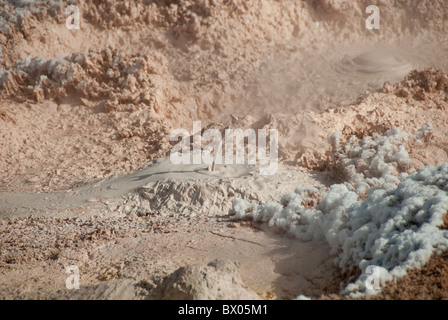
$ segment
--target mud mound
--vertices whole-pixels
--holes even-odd
[[[387,83],[383,86],[383,92],[394,92],[397,96],[425,101],[431,99],[431,94],[439,94],[439,99],[445,102],[448,102],[448,77],[446,73],[439,69],[432,68],[421,71],[414,70],[401,82],[394,85]]]
[[[203,172],[204,179],[161,179],[154,183],[148,183],[142,187],[126,196],[126,200],[117,204],[117,211],[127,215],[146,217],[151,216],[170,217],[173,222],[180,218],[199,217],[211,217],[226,214],[231,207],[230,199],[237,197],[244,199],[262,202],[271,200],[278,195],[294,186],[294,181],[300,181],[322,187],[321,177],[293,170],[280,166],[277,172],[279,176],[288,177],[288,181],[277,180],[277,176],[263,176],[254,168],[246,169],[241,167],[237,177],[227,177],[223,174],[228,170],[225,165],[218,165],[215,172],[209,172],[208,176]]]
[[[216,260],[205,266],[188,266],[180,268],[170,275],[165,278],[157,289],[161,291],[161,298],[167,300],[256,300],[260,299],[257,294],[246,287],[240,277],[237,265],[230,261]]]

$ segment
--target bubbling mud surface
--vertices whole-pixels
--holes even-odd
[[[404,77],[412,68],[411,64],[407,63],[399,53],[395,55],[389,52],[377,51],[369,51],[356,56],[352,58],[347,58],[342,61],[344,71],[350,73],[357,73],[361,75],[366,74],[366,75],[382,73],[391,73],[395,76]]]
[[[362,40],[354,43],[320,48],[313,51],[297,46],[291,51],[277,51],[272,53],[263,64],[261,69],[254,74],[253,83],[242,96],[242,109],[254,108],[260,114],[267,114],[275,112],[298,112],[305,110],[321,111],[329,107],[346,105],[355,101],[362,93],[375,91],[381,89],[385,81],[392,82],[401,81],[410,71],[415,69],[420,70],[431,66],[435,66],[443,70],[448,70],[448,58],[447,51],[441,46],[427,52],[422,52],[423,44],[412,47],[407,47],[398,42],[394,44],[383,44],[373,45]]]

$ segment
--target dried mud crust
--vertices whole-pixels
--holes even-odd
[[[23,41],[29,41],[40,24],[48,21],[62,23],[64,19],[64,14],[65,4],[61,2],[56,2],[50,7],[47,1],[23,1],[22,4],[18,1],[13,5],[12,1],[0,1],[0,44],[3,49],[0,56],[0,67],[4,67],[14,63],[17,57],[13,50],[16,43]]]
[[[2,99],[17,97],[25,100],[33,100],[40,103],[45,99],[56,100],[60,101],[70,94],[93,101],[107,100],[105,107],[107,111],[113,111],[126,104],[132,103],[133,105],[144,104],[149,108],[157,111],[162,110],[161,105],[166,105],[156,90],[164,90],[159,88],[160,84],[171,82],[166,67],[166,62],[163,57],[156,54],[151,56],[144,54],[124,54],[115,49],[107,48],[99,52],[91,51],[87,53],[76,53],[64,58],[56,58],[47,60],[39,58],[29,58],[3,73],[1,83]],[[169,114],[170,110],[163,109]]]
[[[10,188],[19,181],[28,184],[28,188],[58,189],[73,186],[87,177],[94,178],[104,177],[111,173],[127,172],[138,168],[148,160],[165,156],[170,146],[169,133],[174,124],[180,125],[177,117],[185,119],[189,118],[174,104],[182,102],[181,94],[165,67],[166,63],[163,57],[157,55],[127,54],[109,48],[104,50],[72,55],[67,57],[47,60],[38,58],[30,59],[3,73],[1,88],[2,99],[0,117],[3,124],[0,130],[3,163],[8,169],[2,170],[3,188]],[[70,158],[78,160],[76,165],[69,164]],[[12,159],[18,156],[23,159],[18,163]],[[37,166],[46,166],[44,172]],[[45,153],[53,153],[51,158]],[[28,115],[21,116],[22,111]],[[32,124],[32,130],[27,129]]]
[[[1,219],[0,224],[2,246],[1,251],[0,269],[8,270],[8,265],[20,265],[28,263],[50,260],[56,260],[65,252],[70,251],[79,253],[87,252],[92,244],[100,245],[110,241],[128,237],[135,237],[141,233],[165,233],[176,232],[176,228],[170,225],[167,219],[162,219],[155,217],[142,218],[131,216],[113,219],[95,218],[87,219],[71,218],[33,217],[9,219]],[[189,224],[193,231],[193,220]]]
[[[433,100],[439,108],[445,109],[448,98],[448,75],[441,70],[432,68],[421,71],[414,70],[401,82],[393,85],[388,82],[384,84],[382,91],[388,93],[394,92],[397,96],[405,98],[411,98],[422,101]],[[429,95],[433,93],[433,96]]]
[[[0,43],[2,47],[0,97],[0,191],[44,191],[71,188],[86,181],[135,170],[149,159],[164,156],[170,147],[167,137],[173,125],[190,127],[192,119],[223,120],[231,110],[240,112],[235,126],[259,129],[278,128],[281,136],[280,158],[304,171],[325,170],[341,171],[341,164],[335,160],[326,136],[336,131],[342,131],[341,141],[347,141],[353,135],[361,139],[398,127],[412,133],[430,122],[434,129],[426,144],[407,144],[414,169],[447,162],[448,152],[446,132],[447,76],[442,70],[413,71],[402,83],[385,84],[382,91],[361,96],[357,102],[347,107],[335,108],[324,100],[324,111],[311,110],[288,113],[279,113],[244,115],[238,97],[252,89],[253,71],[264,67],[262,62],[272,49],[290,53],[307,46],[311,51],[320,46],[316,40],[356,42],[360,36],[372,36],[358,23],[370,1],[326,0],[289,2],[285,1],[208,0],[188,1],[173,0],[141,1],[53,1],[50,9],[48,1],[20,1],[18,6],[5,6],[13,2],[1,0],[0,5]],[[5,236],[17,232],[2,250],[2,267],[8,268],[13,264],[26,266],[45,261],[59,261],[58,245],[73,248],[73,260],[88,255],[85,250],[93,242],[104,244],[136,235],[128,226],[142,232],[152,228],[152,224],[140,217],[117,220],[93,220],[91,226],[75,220],[48,219],[1,221]],[[435,38],[446,33],[447,7],[444,0],[398,3],[393,7],[382,8],[382,29],[376,33],[379,39],[388,39],[397,35],[430,34]],[[64,9],[67,4],[79,4],[83,13],[83,28],[93,36],[83,46],[94,50],[78,50],[80,38],[74,33],[63,34],[64,42],[52,35],[54,41],[44,42],[48,30],[54,28],[59,32],[65,21]],[[311,209],[321,200],[312,198],[301,204]],[[255,85],[255,95],[249,95],[249,109],[253,110],[258,92]],[[100,272],[106,280],[116,276],[117,270]],[[48,232],[51,236],[37,240],[36,230]],[[60,55],[58,45],[73,53]],[[335,293],[338,289],[335,283],[327,293]],[[39,58],[43,45],[47,56]],[[111,48],[97,45],[111,42]],[[268,84],[278,79],[267,78]],[[282,84],[291,80],[280,78]],[[309,82],[318,80],[310,75]]]

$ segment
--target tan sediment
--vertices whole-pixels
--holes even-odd
[[[412,1],[408,4],[381,4],[381,29],[369,31],[364,28],[365,8],[371,1],[245,1],[204,1],[81,1],[79,5],[82,13],[81,30],[66,30],[63,4],[48,11],[44,4],[32,4],[37,9],[20,23],[8,22],[10,32],[0,31],[2,53],[0,67],[10,71],[0,86],[0,191],[4,196],[22,192],[77,191],[79,187],[118,174],[131,174],[152,159],[165,157],[170,149],[169,133],[175,128],[192,129],[192,120],[202,120],[204,126],[213,123],[222,129],[228,125],[239,128],[278,129],[280,136],[280,160],[283,167],[308,175],[301,183],[331,184],[331,148],[327,141],[328,134],[342,130],[343,140],[354,134],[359,138],[383,132],[397,126],[410,133],[431,122],[434,135],[423,145],[409,143],[408,148],[414,169],[448,162],[447,117],[448,96],[446,51],[448,46],[446,17],[448,9],[444,1]],[[58,297],[57,290],[63,290],[64,265],[81,261],[89,283],[94,283],[101,274],[118,274],[101,268],[121,262],[130,268],[122,276],[138,281],[157,275],[166,268],[172,272],[182,264],[207,262],[213,258],[213,248],[225,247],[229,258],[242,260],[242,279],[263,296],[272,289],[279,298],[291,298],[317,283],[319,288],[308,294],[320,295],[319,289],[330,286],[334,271],[325,263],[315,274],[309,270],[330,257],[323,246],[314,257],[309,246],[301,245],[295,251],[291,241],[239,227],[216,231],[219,222],[210,221],[211,229],[233,239],[198,230],[202,217],[187,223],[189,232],[174,235],[170,214],[176,214],[173,200],[161,194],[174,187],[185,193],[180,208],[200,206],[189,202],[195,186],[175,181],[161,183],[158,205],[166,216],[155,210],[124,217],[126,204],[118,203],[99,209],[82,205],[65,208],[54,200],[51,206],[34,207],[30,200],[14,206],[25,212],[47,212],[47,218],[15,218],[1,221],[4,234],[13,229],[5,239],[9,245],[1,248],[4,297],[39,297],[36,287],[45,287],[44,297]],[[260,202],[275,198],[272,189],[258,188],[264,181],[242,176],[222,185],[228,190],[218,200],[244,194]],[[260,284],[250,274],[250,265],[265,264],[272,268],[256,270],[267,278]],[[83,216],[93,227],[86,229],[82,222],[63,221],[58,215],[63,211],[66,216]],[[38,279],[47,267],[59,275],[25,285],[29,275]],[[271,181],[275,183],[288,179],[291,186],[303,175],[286,174]],[[209,190],[212,196],[219,192],[216,180],[210,187],[199,183],[198,189]],[[212,204],[213,218],[225,215],[223,207]],[[136,196],[127,202],[132,211],[144,201]],[[193,247],[187,254],[175,246],[176,242]],[[135,262],[128,250],[142,245]],[[2,1],[2,15],[14,14]],[[151,254],[162,262],[152,264],[147,262]],[[214,201],[214,197],[202,194],[198,199]],[[132,230],[129,226],[139,222],[146,226]],[[253,251],[254,241],[260,241],[264,246]],[[303,264],[299,261],[309,254],[314,258]],[[249,191],[234,190],[236,185],[243,189],[247,182]],[[163,255],[167,248],[174,251],[172,256]],[[105,258],[109,245],[113,256]],[[314,176],[316,171],[323,171],[322,178]],[[231,253],[231,248],[242,250],[237,254]],[[90,199],[95,204],[104,199]]]

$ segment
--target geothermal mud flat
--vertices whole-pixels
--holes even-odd
[[[365,26],[367,1],[197,1],[71,1],[80,11],[80,29],[67,29],[64,1],[0,1],[0,149],[0,297],[8,299],[291,299],[302,295],[314,298],[370,297],[375,298],[445,298],[448,195],[448,114],[448,44],[447,5],[442,1],[411,1],[406,4],[380,3],[381,29],[368,31]],[[175,165],[170,160],[170,135],[176,128],[191,131],[194,121],[201,121],[204,128],[279,130],[279,168],[274,175],[259,174],[260,165],[217,165],[212,172],[205,164]],[[365,288],[368,265],[379,267],[382,292]],[[67,289],[67,267],[80,271],[80,289]],[[204,273],[209,286],[197,280]]]

